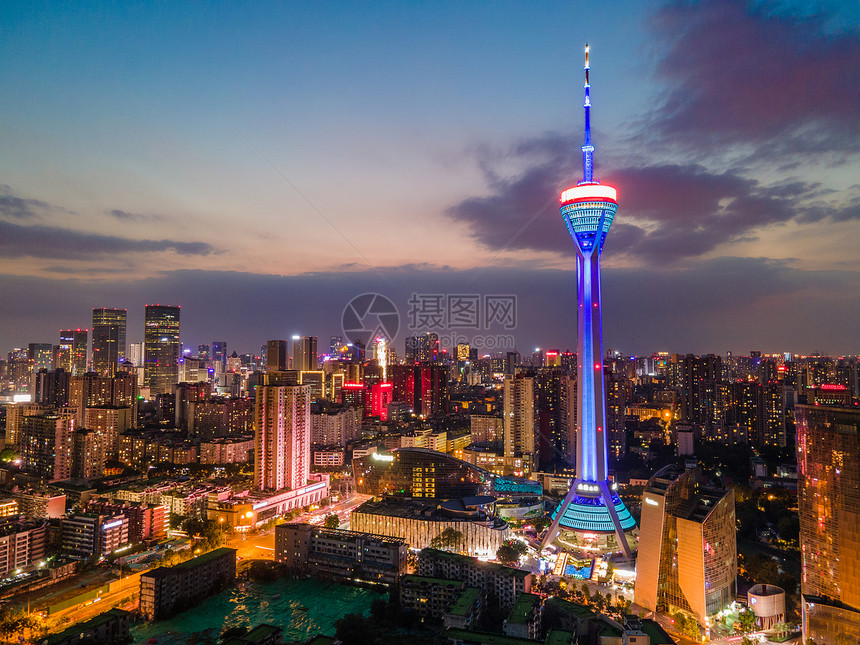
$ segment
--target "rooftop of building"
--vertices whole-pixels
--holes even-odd
[[[28,520],[20,519],[18,515],[0,519],[0,537],[4,537],[10,535],[27,531],[38,528],[47,522],[44,520]]]
[[[453,580],[441,578],[436,578],[411,574],[407,574],[401,577],[401,585],[409,583],[418,584],[425,584],[437,586],[455,587],[458,588],[462,587],[464,583],[458,580]]]
[[[226,547],[221,547],[174,566],[175,569],[191,569],[222,557],[226,557],[231,553],[235,559],[237,549]]]
[[[490,633],[454,628],[448,628],[442,632],[442,636],[454,642],[459,642],[478,645],[533,645],[537,642],[530,639],[508,636],[496,633]]]
[[[406,541],[401,538],[337,528],[332,528],[304,523],[291,523],[276,526],[276,531],[283,531],[295,528],[309,529],[318,535],[346,540],[352,540],[360,537],[372,540],[382,544],[395,546],[406,545]]]
[[[492,529],[503,530],[509,526],[502,519],[482,514],[469,514],[457,515],[453,513],[443,514],[439,504],[435,502],[430,503],[408,498],[384,498],[378,501],[370,500],[355,509],[354,513],[363,513],[408,519],[417,519],[425,521],[438,521],[450,522],[454,521],[467,522],[481,522],[492,525]]]
[[[498,563],[481,561],[477,558],[456,553],[430,548],[425,548],[420,552],[419,557],[432,557],[450,560],[490,570],[498,574],[514,577],[519,577],[524,578],[531,574],[529,571],[506,566]]]
[[[517,597],[514,605],[507,619],[508,623],[519,624],[525,624],[529,622],[536,608],[540,607],[540,597],[536,595],[528,593],[520,593]]]
[[[586,619],[598,615],[587,606],[568,601],[554,596],[549,598],[545,602],[545,609],[556,609],[562,612],[570,614],[581,619]]]
[[[470,609],[479,598],[482,593],[480,589],[473,587],[467,587],[462,592],[454,601],[448,609],[446,613],[459,616],[464,616],[468,613]]]
[[[62,642],[72,637],[79,637],[83,633],[97,628],[101,625],[117,619],[130,618],[129,612],[115,608],[99,614],[86,622],[74,624],[61,632],[49,635],[45,640],[41,641],[44,645],[52,645],[56,643]]]
[[[544,645],[570,645],[575,642],[573,633],[569,631],[554,629],[550,629],[547,633]]]
[[[651,619],[641,619],[640,624],[641,630],[650,638],[650,645],[676,645],[674,641],[660,624]]]

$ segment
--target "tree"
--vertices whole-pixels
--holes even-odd
[[[335,513],[330,513],[325,516],[324,525],[328,528],[338,528],[340,524],[340,520],[339,516]]]
[[[746,633],[754,630],[756,626],[756,616],[752,611],[748,610],[738,613],[738,621],[740,624],[742,632]]]
[[[496,557],[499,561],[507,565],[514,565],[518,563],[521,556],[527,554],[527,547],[523,542],[513,539],[508,539],[497,549]]]
[[[441,533],[431,540],[430,547],[439,550],[451,550],[458,551],[463,539],[463,533],[451,527],[447,527]]]

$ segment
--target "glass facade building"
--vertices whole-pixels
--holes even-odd
[[[634,596],[634,602],[653,611],[685,612],[703,625],[734,600],[736,591],[737,559],[735,505],[734,492],[709,489],[699,486],[696,480],[697,471],[680,471],[676,466],[669,466],[658,472],[649,482],[643,494],[639,550]]]
[[[126,351],[126,335],[127,313],[126,309],[106,308],[93,308],[92,343],[92,353],[93,371],[103,376],[115,376],[119,362],[125,359]]]
[[[144,379],[152,394],[171,393],[178,380],[178,363],[180,355],[180,308],[176,306],[147,305],[145,309],[144,352]]]
[[[384,497],[443,499],[470,497],[485,494],[491,485],[494,474],[441,452],[424,448],[398,448],[387,454],[373,453],[353,460],[353,468],[357,491],[362,494]]]
[[[811,405],[797,405],[796,410],[797,431],[798,499],[800,526],[802,612],[804,642],[813,641],[818,645],[857,643],[860,638],[860,506],[860,410],[850,407]]]

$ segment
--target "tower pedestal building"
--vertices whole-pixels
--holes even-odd
[[[578,350],[577,356],[578,402],[576,418],[576,462],[577,474],[568,493],[553,515],[553,521],[543,540],[544,547],[556,540],[563,549],[598,553],[621,551],[629,558],[632,554],[636,522],[616,492],[616,485],[608,480],[607,451],[607,422],[603,354],[599,258],[608,232],[618,208],[616,188],[601,184],[593,178],[593,146],[590,140],[589,48],[585,46],[585,141],[582,147],[583,161],[583,180],[563,191],[560,197],[560,210],[576,248]]]

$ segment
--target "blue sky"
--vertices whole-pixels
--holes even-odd
[[[0,312],[0,351],[29,342],[54,342],[59,327],[88,327],[91,307],[128,306],[131,342],[142,328],[143,306],[149,299],[183,304],[183,339],[191,345],[224,337],[241,351],[252,351],[269,337],[338,333],[341,311],[353,288],[390,293],[401,308],[414,289],[494,291],[515,283],[532,311],[520,317],[517,345],[575,346],[570,269],[574,251],[556,209],[557,191],[580,176],[582,44],[591,43],[597,176],[618,188],[621,208],[604,251],[607,345],[626,351],[777,351],[857,353],[860,269],[855,252],[860,235],[860,9],[848,3],[820,4],[821,14],[810,16],[803,3],[707,3],[178,3],[5,3],[0,10],[0,57],[4,62],[0,112],[0,297],[17,301]],[[278,291],[278,302],[264,302],[261,284]],[[311,298],[314,284],[332,297]]]

